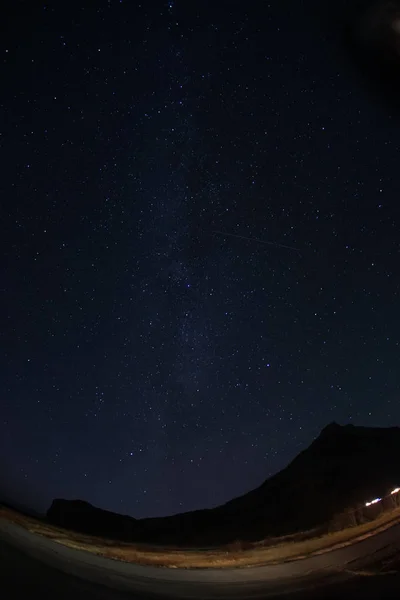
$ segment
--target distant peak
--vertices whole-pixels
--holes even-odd
[[[367,428],[357,426],[350,424],[341,425],[334,421],[325,426],[322,430],[319,436],[324,438],[328,436],[331,437],[340,436],[344,434],[353,434],[357,432],[361,432]]]
[[[336,432],[342,428],[337,422],[333,421],[332,422],[325,426],[321,432],[321,434]]]

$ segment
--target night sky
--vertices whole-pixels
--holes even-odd
[[[82,498],[100,507],[138,517],[157,516],[217,505],[252,489],[289,463],[330,421],[372,426],[400,425],[399,119],[371,89],[344,41],[339,24],[351,2],[327,3],[319,15],[316,1],[224,2],[98,0],[94,3],[15,1],[1,20],[1,236],[0,489],[3,495],[45,512],[54,497]]]

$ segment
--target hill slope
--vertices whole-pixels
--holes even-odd
[[[337,514],[350,507],[364,504],[366,499],[385,494],[400,484],[400,428],[369,428],[350,425],[344,426],[333,423],[323,429],[320,435],[283,470],[267,480],[258,488],[219,507],[165,517],[138,520],[99,509],[81,501],[54,500],[47,514],[49,521],[58,525],[84,532],[123,539],[179,544],[216,544],[231,541],[235,539],[256,540],[272,535],[283,535],[320,526],[327,523]]]

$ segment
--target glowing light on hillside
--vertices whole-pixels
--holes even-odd
[[[369,502],[366,502],[365,506],[367,507],[371,505],[375,504],[381,501],[383,499],[381,498],[376,498]]]
[[[392,495],[396,494],[396,493],[400,492],[400,487],[398,487],[394,489],[389,493]]]

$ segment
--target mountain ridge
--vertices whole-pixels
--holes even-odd
[[[350,508],[360,506],[371,497],[384,494],[400,484],[400,427],[379,428],[342,425],[332,422],[327,425],[305,450],[301,452],[282,470],[266,480],[256,488],[215,508],[205,509],[163,517],[137,519],[97,508],[84,501],[55,499],[47,513],[48,520],[54,524],[89,533],[129,540],[181,544],[200,544],[227,543],[236,539],[253,541],[269,536],[285,535],[325,526],[338,514]]]

